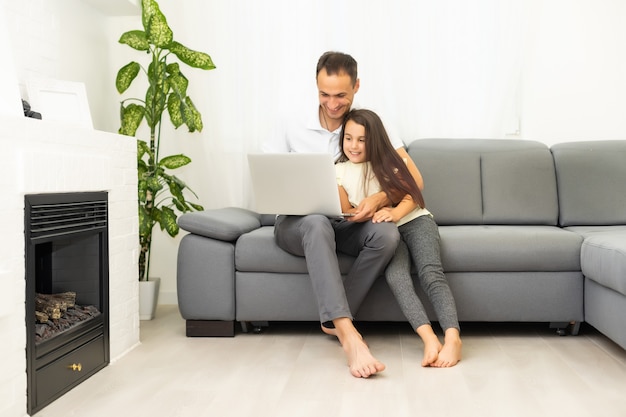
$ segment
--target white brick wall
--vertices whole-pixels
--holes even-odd
[[[39,193],[94,191],[105,190],[109,192],[110,329],[111,357],[113,361],[139,343],[137,260],[138,225],[136,199],[136,145],[133,138],[87,129],[71,127],[56,123],[29,119],[0,117],[0,147],[3,161],[0,165],[0,187],[3,191],[3,201],[0,207],[0,333],[2,341],[0,348],[0,417],[26,416],[25,300],[24,237],[24,194]]]

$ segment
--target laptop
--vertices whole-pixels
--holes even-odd
[[[248,160],[255,200],[256,212],[267,214],[299,215],[320,214],[330,217],[345,217],[351,214],[342,214],[338,191],[334,163],[332,155],[324,153],[253,153],[248,155]]]

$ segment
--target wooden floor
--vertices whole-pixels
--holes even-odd
[[[353,378],[348,371],[341,348],[335,339],[320,333],[316,323],[273,324],[261,334],[239,334],[233,338],[187,338],[184,334],[185,324],[175,306],[160,306],[155,320],[140,323],[142,344],[38,413],[36,417],[124,417],[220,417],[261,416],[284,417],[380,417],[451,416],[512,417],[517,416],[626,417],[626,352],[588,326],[583,325],[579,335],[560,337],[546,324],[479,324],[463,323],[464,358],[456,367],[448,369],[421,368],[422,344],[406,323],[359,326],[376,356],[388,366],[386,372],[366,380]]]

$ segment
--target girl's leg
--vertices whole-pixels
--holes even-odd
[[[460,328],[458,320],[455,302],[443,271],[440,253],[440,237],[437,225],[431,216],[422,216],[398,228],[409,249],[416,267],[421,286],[431,302],[445,335],[444,345],[434,366],[452,366],[460,360],[461,354]]]
[[[410,272],[411,265],[411,261],[408,249],[404,241],[400,240],[393,257],[385,271],[385,277],[401,309],[411,325],[421,338],[424,344],[424,354],[422,366],[429,366],[435,363],[438,359],[439,352],[442,348],[441,344],[433,330],[422,303],[416,294]]]
[[[442,267],[440,252],[440,239],[437,225],[430,216],[422,216],[398,228],[409,250],[416,268],[421,286],[431,302],[443,330],[453,327],[459,329],[456,306]]]

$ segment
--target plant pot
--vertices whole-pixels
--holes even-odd
[[[139,316],[140,320],[152,320],[155,316],[156,307],[157,307],[160,284],[161,279],[157,277],[158,278],[150,278],[146,281],[139,281]]]

